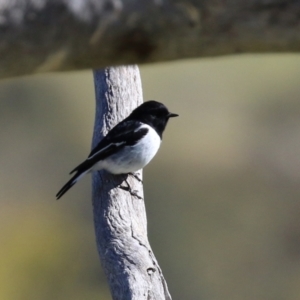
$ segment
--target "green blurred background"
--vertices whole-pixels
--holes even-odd
[[[140,67],[145,99],[157,99],[181,116],[169,122],[161,149],[155,159],[144,169],[144,184],[150,242],[166,277],[173,299],[210,300],[300,300],[300,71],[300,57],[289,55],[264,55],[229,57],[186,61]],[[92,72],[55,74],[0,81],[0,92],[0,300],[59,299],[111,299],[96,250],[92,217],[90,181],[89,175],[71,189],[60,201],[55,201],[55,194],[68,179],[68,172],[84,159],[90,150],[94,118],[94,91]]]

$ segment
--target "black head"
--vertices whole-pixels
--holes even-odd
[[[138,107],[130,114],[129,118],[137,120],[147,124],[153,127],[161,137],[169,119],[169,118],[178,116],[177,114],[171,113],[169,111],[164,104],[161,103],[153,100],[152,100],[145,102]]]

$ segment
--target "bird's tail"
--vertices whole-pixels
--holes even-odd
[[[56,199],[58,200],[59,199],[79,180],[87,173],[90,171],[89,169],[83,172],[78,172],[64,185],[56,195]]]

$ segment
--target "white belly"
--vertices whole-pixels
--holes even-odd
[[[131,172],[135,172],[143,168],[150,162],[157,152],[160,146],[161,142],[160,138],[154,129],[151,126],[145,125],[142,127],[148,127],[149,131],[146,136],[141,139],[136,145],[132,146],[126,146],[119,152],[100,162],[93,168],[98,170],[103,169],[113,174],[125,174]]]

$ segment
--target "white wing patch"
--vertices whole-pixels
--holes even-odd
[[[160,146],[161,140],[159,136],[153,128],[148,125],[141,126],[149,130],[147,134],[134,145],[124,147],[117,153],[110,156],[99,162],[92,170],[97,170],[104,169],[113,174],[126,174],[131,172],[135,172],[141,169],[147,165],[152,159],[154,157]]]
[[[101,153],[107,149],[112,146],[114,146],[118,147],[126,143],[125,142],[124,140],[123,142],[117,143],[112,143],[103,148],[87,158],[87,160],[89,160],[93,158],[95,156]]]

